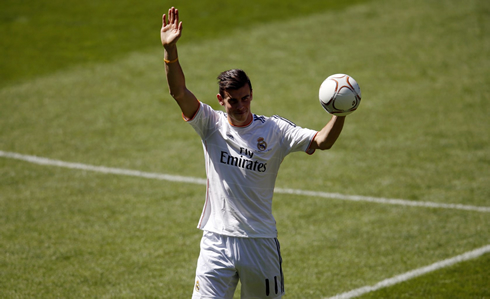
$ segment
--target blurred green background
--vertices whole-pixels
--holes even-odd
[[[323,1],[259,1],[237,2],[213,1],[142,2],[6,1],[0,2],[0,150],[84,164],[205,178],[202,146],[195,132],[181,120],[180,113],[166,87],[159,34],[162,14],[172,5],[179,8],[185,31],[178,49],[189,87],[201,100],[217,108],[215,78],[223,69],[243,67],[253,80],[254,92],[253,112],[265,115],[279,114],[306,128],[319,129],[330,119],[316,100],[319,84],[332,73],[346,73],[353,76],[361,86],[363,98],[359,110],[348,117],[342,135],[332,150],[308,156],[297,152],[284,160],[276,187],[482,207],[490,207],[490,118],[489,1],[396,1],[373,0],[345,2]],[[1,156],[0,167],[0,298],[103,297],[174,298],[190,297],[199,247],[200,231],[195,228],[204,202],[204,186],[105,174],[33,164]],[[397,206],[276,193],[274,210],[282,246],[288,298],[326,298],[383,280],[487,245],[490,221],[488,212]],[[490,291],[484,278],[490,267],[487,255],[365,296],[376,298],[443,298],[448,296],[475,298],[490,296]]]

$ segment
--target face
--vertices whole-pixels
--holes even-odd
[[[219,103],[224,106],[230,123],[235,126],[242,126],[246,125],[251,122],[253,116],[250,109],[250,105],[252,100],[252,92],[248,84],[239,89],[235,90],[225,90],[223,98],[219,93],[217,96]]]

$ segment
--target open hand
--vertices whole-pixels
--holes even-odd
[[[162,44],[164,47],[170,45],[175,44],[181,36],[182,30],[182,22],[179,23],[179,19],[178,10],[173,7],[168,10],[168,24],[166,19],[167,17],[164,13],[162,18],[161,39]]]

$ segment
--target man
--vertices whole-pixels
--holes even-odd
[[[284,282],[280,252],[275,220],[272,214],[272,199],[275,181],[279,167],[285,156],[293,151],[303,151],[311,155],[317,149],[328,149],[334,144],[342,129],[345,117],[333,117],[320,132],[299,127],[289,121],[278,116],[266,117],[251,113],[251,103],[253,99],[252,84],[243,70],[231,70],[221,73],[218,78],[219,84],[218,102],[225,108],[226,113],[214,110],[209,106],[199,101],[186,87],[184,74],[180,65],[176,44],[182,33],[182,24],[179,20],[178,10],[172,7],[162,18],[161,41],[164,48],[164,58],[168,85],[170,93],[180,107],[184,120],[188,122],[201,137],[205,156],[207,179],[206,201],[197,227],[204,231],[201,243],[201,250],[196,271],[196,280],[192,298],[232,298],[238,281],[241,280],[241,298],[281,298],[284,293]]]

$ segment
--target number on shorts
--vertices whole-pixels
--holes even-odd
[[[276,295],[278,294],[279,290],[278,282],[277,277],[278,276],[274,276],[274,290]],[[265,279],[266,292],[266,296],[269,296],[270,294],[270,284],[269,279]]]

